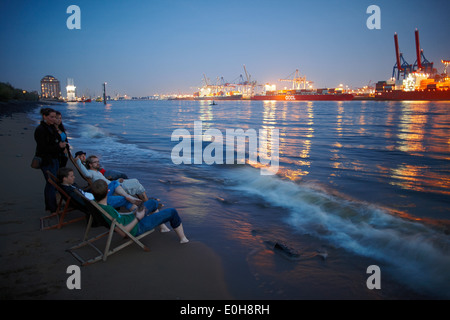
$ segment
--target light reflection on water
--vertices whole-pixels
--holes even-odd
[[[284,105],[275,119],[273,110],[277,107],[274,102],[265,102],[263,123],[270,123],[280,129],[280,160],[285,165],[280,172],[285,177],[296,181],[300,177],[307,178],[316,164],[327,162],[328,176],[336,178],[344,174],[357,176],[361,173],[401,188],[419,192],[428,192],[449,195],[449,165],[441,162],[436,168],[433,160],[450,160],[450,123],[448,103],[417,102],[389,103],[385,106],[368,102],[359,104],[341,102],[324,110],[322,105],[316,105],[312,102],[291,105],[289,117]],[[419,160],[419,165],[414,157],[423,157],[428,160]]]
[[[133,142],[137,142],[144,146],[169,153],[175,142],[170,143],[170,136],[175,129],[184,128],[193,133],[194,121],[203,121],[203,131],[213,127],[225,133],[225,129],[256,129],[279,130],[279,145],[280,167],[278,174],[281,178],[297,181],[316,182],[360,199],[393,205],[422,202],[430,194],[448,196],[450,175],[450,102],[379,102],[367,101],[333,102],[221,101],[213,107],[209,101],[124,101],[107,104],[72,104],[67,106],[68,120],[90,115],[91,125],[108,133],[114,133],[119,128],[119,134]]]
[[[84,127],[80,138],[70,132],[75,146],[101,152],[107,161],[123,164],[125,158],[139,161],[143,167],[126,167],[139,173],[145,183],[156,176],[168,181],[163,184],[172,203],[200,223],[210,223],[211,214],[225,214],[227,218],[219,220],[228,237],[244,243],[252,242],[255,228],[267,226],[267,233],[282,232],[278,228],[287,223],[281,218],[289,214],[292,229],[313,231],[317,236],[346,237],[354,231],[354,241],[363,240],[361,250],[378,249],[392,260],[398,259],[397,251],[405,246],[414,249],[414,245],[408,245],[409,237],[415,237],[418,233],[402,233],[403,224],[383,229],[392,220],[376,210],[368,210],[371,215],[364,215],[366,203],[386,208],[386,212],[409,221],[418,221],[437,226],[445,226],[449,218],[450,164],[450,103],[422,102],[277,102],[223,101],[212,107],[208,101],[158,101],[154,102],[113,102],[107,111],[103,105],[81,106],[67,108],[68,120],[86,115],[76,128]],[[279,129],[280,168],[277,179],[264,179],[236,166],[170,166],[170,150],[176,143],[169,140],[174,129],[184,128],[193,134],[194,122],[202,120],[203,130],[217,129],[225,134],[225,129]],[[220,181],[221,175],[238,181],[238,199],[249,191],[253,193],[246,200],[228,205],[213,198],[227,186]],[[274,215],[256,216],[266,210],[257,208],[261,201],[259,195],[264,199],[272,197],[268,203],[284,209],[270,208]],[[424,234],[437,236],[441,245],[446,243],[446,233],[435,234],[431,232]],[[444,268],[449,262],[441,261],[438,249],[432,258]],[[384,247],[386,239],[399,240],[393,248]],[[358,232],[372,223],[371,219],[384,222],[362,232]],[[415,261],[415,250],[405,255],[408,262]],[[125,139],[127,143],[115,143],[114,136]],[[141,149],[157,151],[156,155],[143,153]],[[367,218],[359,224],[356,218]],[[390,238],[393,229],[399,233]],[[207,205],[212,202],[212,212]],[[352,199],[358,204],[353,208]],[[92,144],[94,137],[98,144]]]

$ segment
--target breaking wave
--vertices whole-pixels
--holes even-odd
[[[376,259],[385,263],[393,275],[400,281],[410,286],[414,289],[424,290],[441,296],[450,297],[449,289],[450,283],[450,243],[448,235],[441,231],[424,224],[404,219],[391,214],[385,210],[370,204],[352,201],[335,196],[307,185],[300,184],[274,176],[261,176],[259,171],[249,167],[245,167],[227,171],[227,184],[229,188],[261,197],[273,205],[288,209],[288,215],[282,219],[295,231],[314,236],[359,255]]]

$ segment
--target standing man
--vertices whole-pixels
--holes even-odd
[[[56,119],[56,111],[50,108],[41,109],[42,120],[39,125],[35,130],[34,134],[34,138],[36,142],[36,147],[35,156],[42,158],[41,167],[45,180],[44,196],[45,200],[45,210],[49,210],[51,214],[55,213],[57,209],[56,190],[48,181],[47,171],[49,171],[56,176],[59,166],[59,155],[66,147],[68,143],[60,141],[62,140],[55,127]]]

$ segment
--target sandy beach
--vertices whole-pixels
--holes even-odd
[[[140,173],[144,186],[164,203],[179,210],[189,243],[181,245],[175,233],[154,232],[141,241],[151,249],[147,253],[134,244],[110,256],[107,261],[81,267],[81,289],[70,290],[65,282],[72,275],[67,273],[67,268],[80,263],[66,250],[82,241],[86,227],[85,220],[51,230],[40,230],[40,218],[49,214],[44,209],[44,180],[42,172],[31,168],[30,163],[35,151],[34,131],[38,123],[25,113],[38,108],[38,104],[0,104],[0,153],[2,176],[5,182],[2,187],[0,213],[0,261],[0,299],[15,300],[142,300],[170,301],[172,311],[180,311],[172,305],[194,300],[201,305],[208,299],[211,305],[223,301],[259,300],[274,307],[282,300],[283,307],[298,308],[298,299],[340,300],[427,299],[434,298],[426,292],[413,291],[387,272],[383,273],[382,290],[369,290],[366,284],[368,266],[379,263],[375,259],[359,256],[307,234],[284,234],[286,228],[275,228],[281,220],[280,206],[267,206],[263,203],[250,201],[236,193],[226,193],[222,185],[215,185],[207,181],[201,184],[183,182],[203,181],[195,175],[184,175],[183,170],[171,172],[166,166],[148,166]],[[275,243],[283,243],[283,239],[295,240],[296,247],[291,246],[300,257],[289,257],[285,251],[277,249]],[[83,139],[74,139],[73,152],[80,150]],[[85,259],[95,256],[94,250],[80,252]],[[106,230],[102,227],[93,229],[89,235],[94,236]],[[82,186],[86,184],[75,169],[76,182]],[[120,164],[112,169],[120,169],[122,160],[126,168],[126,158],[119,154]],[[115,244],[123,240],[117,234],[114,239]],[[128,145],[118,144],[119,149]],[[75,122],[76,127],[84,122]],[[92,138],[84,139],[89,144]]]
[[[85,220],[68,225],[59,229],[40,231],[40,217],[45,216],[43,192],[44,182],[42,172],[31,168],[30,164],[36,146],[33,136],[35,125],[24,112],[17,112],[20,108],[7,108],[3,104],[0,117],[0,151],[2,183],[0,213],[0,256],[2,262],[0,266],[0,299],[7,299],[143,299],[200,300],[233,299],[224,280],[224,273],[220,258],[215,252],[204,244],[194,240],[184,245],[179,244],[175,232],[165,233],[155,232],[142,240],[150,248],[150,252],[145,252],[134,244],[109,257],[107,262],[100,262],[81,268],[81,289],[68,290],[66,283],[68,277],[67,268],[71,265],[78,265],[77,260],[65,250],[81,241],[85,231],[86,224]],[[104,231],[96,227],[91,235]],[[77,182],[82,182],[81,178],[77,177]]]

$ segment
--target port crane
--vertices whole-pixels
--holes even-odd
[[[244,72],[246,77],[246,79],[244,79],[242,74],[240,75],[238,85],[242,88],[241,91],[245,96],[252,96],[254,93],[254,89],[257,84],[256,81],[251,81],[251,75],[248,73],[245,65],[243,65]]]
[[[202,91],[203,89],[203,93],[209,95],[209,94],[216,95],[220,95],[229,94],[233,91],[236,86],[236,85],[225,81],[224,77],[217,77],[215,81],[215,83],[212,83],[209,78],[208,79],[204,73],[203,75],[203,79],[204,85],[198,90]]]
[[[292,82],[292,89],[295,90],[300,90],[301,88],[302,83],[303,85],[303,89],[306,89],[306,85],[308,84],[312,84],[313,83],[312,81],[308,81],[306,80],[306,76],[301,77],[297,68],[295,71],[290,74],[290,75],[283,79],[279,79],[279,81],[284,82],[282,81],[288,82]],[[294,76],[293,77],[293,78],[290,77]]]
[[[257,81],[251,81],[251,75],[248,73],[245,65],[243,64],[245,76],[245,80],[242,74],[236,79],[232,83],[225,81],[223,77],[217,77],[215,83],[211,82],[209,78],[203,72],[203,79],[204,85],[200,88],[198,93],[202,95],[206,95],[221,96],[225,95],[229,96],[234,95],[241,93],[244,96],[248,98],[253,96],[255,87],[257,86]]]
[[[419,32],[417,28],[415,31],[416,59],[415,63],[412,65],[406,62],[402,54],[399,49],[398,40],[398,36],[396,32],[394,35],[394,41],[396,56],[396,62],[393,68],[392,78],[399,80],[401,78],[406,79],[409,74],[413,72],[421,72],[431,74],[435,72],[433,68],[433,62],[428,61],[424,55],[423,51],[420,47],[419,36]]]
[[[205,74],[203,74],[204,78],[205,86],[209,86],[209,82],[208,79]]]
[[[423,51],[424,50],[420,48],[419,36],[419,32],[417,28],[415,31],[416,55],[417,59],[413,67],[414,70],[421,72],[428,73],[430,74],[434,72],[433,67],[433,62],[429,62],[425,57]]]
[[[403,56],[399,49],[398,38],[398,37],[397,33],[394,33],[394,41],[396,56],[396,62],[393,68],[392,78],[399,80],[402,75],[403,80],[404,79],[406,78],[408,74],[412,72],[413,68],[413,66],[407,62],[406,61]]]

